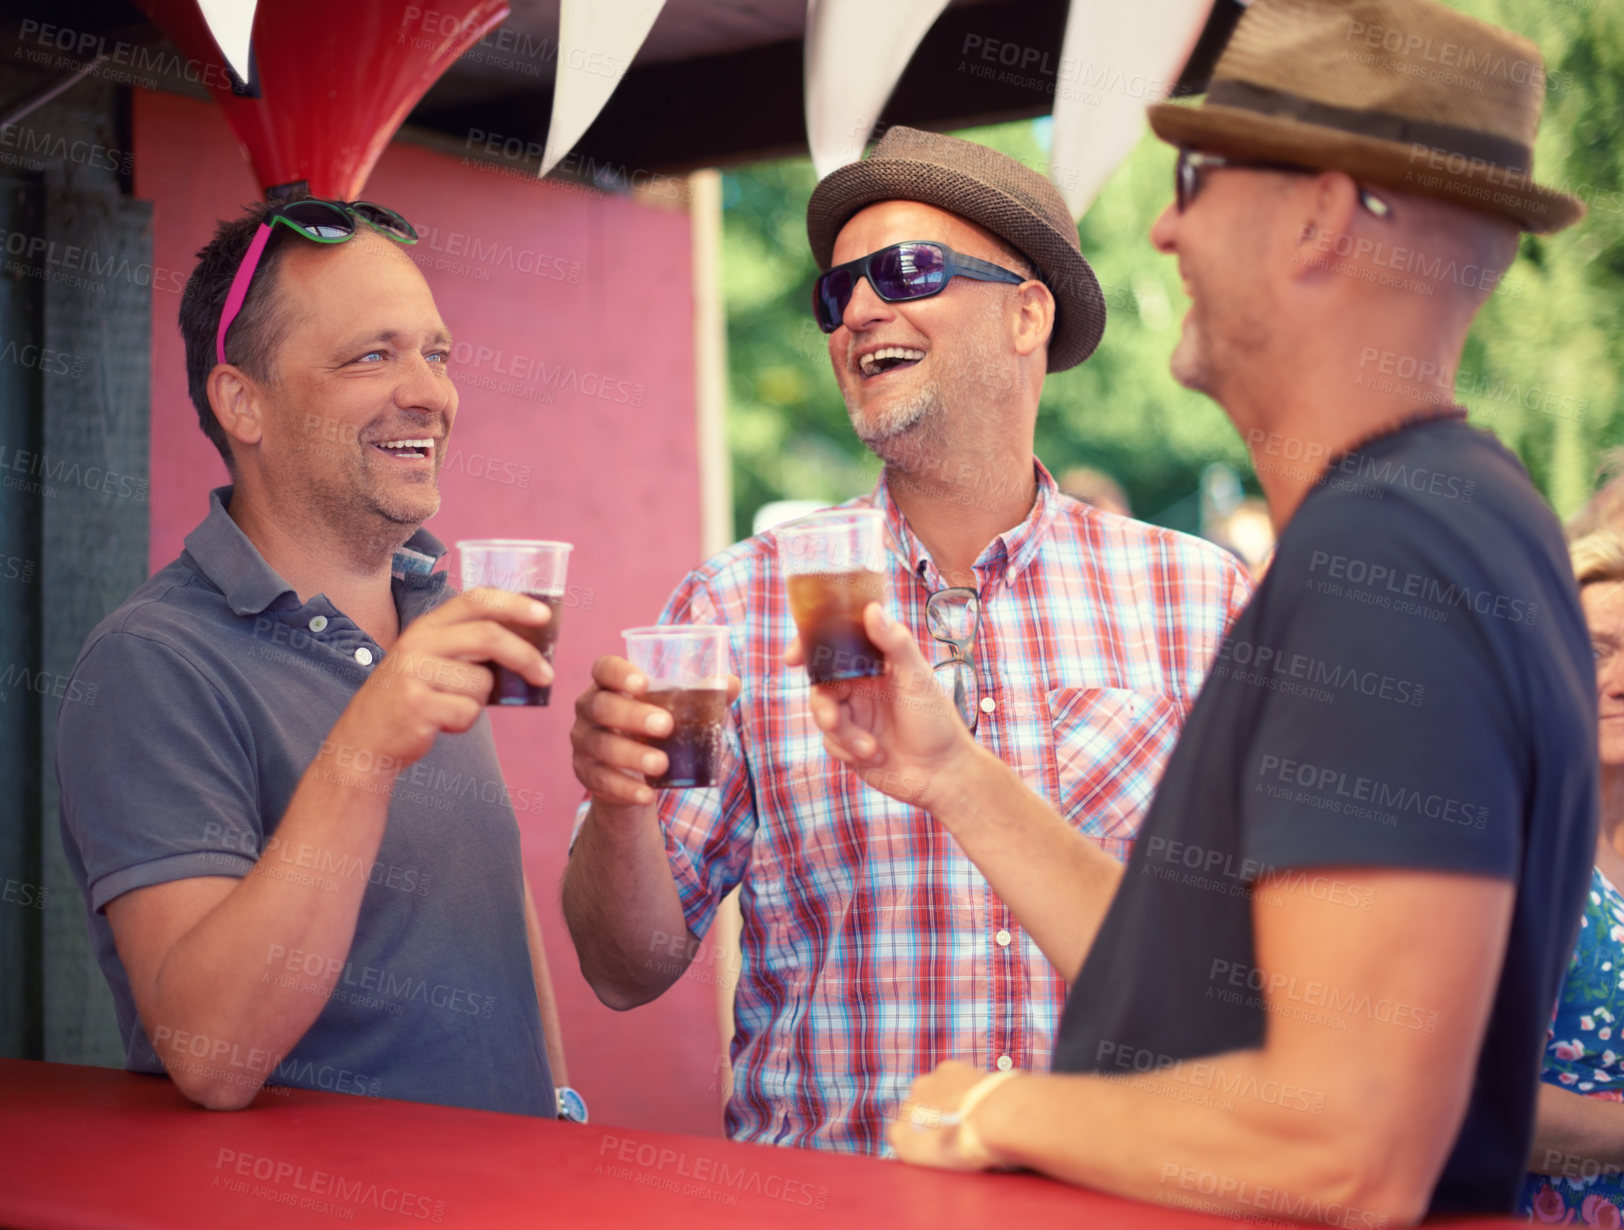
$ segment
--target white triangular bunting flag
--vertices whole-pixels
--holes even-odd
[[[1055,87],[1050,174],[1075,218],[1081,218],[1109,176],[1129,154],[1146,129],[1145,107],[1168,96],[1204,27],[1213,0],[1138,0],[1131,5],[1099,0],[1072,0]]]
[[[879,114],[922,38],[947,4],[947,0],[808,0],[804,66],[806,123],[812,162],[819,179],[861,156]]]
[[[546,147],[539,175],[545,175],[575,146],[612,96],[665,4],[665,0],[562,0],[553,104]]]
[[[197,0],[200,12],[211,35],[231,69],[243,83],[249,83],[252,29],[258,0]]]

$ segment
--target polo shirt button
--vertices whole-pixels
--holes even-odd
[[[354,655],[356,661],[363,666],[370,666],[373,662],[373,653],[368,647],[363,646],[356,649]]]
[[[991,697],[983,697],[978,704],[982,712],[986,714],[990,714],[996,709],[996,701]]]
[[[309,630],[315,633],[319,633],[325,630],[328,625],[329,621],[327,617],[323,615],[317,615],[310,620],[309,625]]]
[[[1015,582],[1017,575],[1017,570],[1012,566],[1006,569],[1005,578],[1006,583],[1011,584]]]
[[[1006,1054],[998,1057],[996,1061],[996,1066],[1000,1072],[1006,1072],[1012,1069],[1013,1063],[1011,1057]]]
[[[1006,947],[1011,943],[1012,937],[1011,933],[1006,929],[1000,929],[995,936],[995,942],[1001,947]]]

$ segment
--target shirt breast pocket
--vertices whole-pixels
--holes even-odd
[[[1061,688],[1048,692],[1061,812],[1072,824],[1124,862],[1187,716],[1187,705],[1175,696],[1125,688]]]

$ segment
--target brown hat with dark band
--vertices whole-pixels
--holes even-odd
[[[1580,200],[1532,182],[1533,151],[1547,80],[1539,50],[1528,40],[1430,0],[1254,0],[1237,25],[1200,106],[1159,103],[1149,108],[1150,125],[1164,141],[1221,155],[1345,172],[1361,182],[1426,195],[1510,219],[1529,232],[1552,232],[1576,222],[1585,212]]]
[[[1002,153],[969,141],[899,126],[890,127],[866,159],[841,167],[819,182],[809,201],[807,225],[812,251],[821,271],[831,267],[836,235],[853,215],[870,204],[890,200],[911,200],[934,206],[984,227],[1023,254],[1035,267],[1057,302],[1056,322],[1049,342],[1047,369],[1053,373],[1085,361],[1096,347],[1105,328],[1106,306],[1097,279],[1081,253],[1077,228],[1057,188],[1044,176]]]

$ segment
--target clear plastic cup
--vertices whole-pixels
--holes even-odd
[[[574,544],[553,541],[504,539],[458,541],[462,592],[478,587],[489,587],[525,594],[547,605],[552,616],[543,626],[504,624],[511,630],[537,647],[549,663],[553,661],[562,603],[565,594],[567,563]],[[551,686],[534,686],[522,676],[494,662],[485,663],[496,675],[487,704],[506,706],[548,706]]]
[[[671,734],[662,738],[642,737],[642,741],[666,753],[669,765],[663,774],[647,776],[648,785],[656,789],[712,787],[720,784],[728,771],[725,732],[728,709],[728,628],[724,625],[670,625],[624,629],[628,660],[649,679],[649,689],[642,699],[669,712],[674,722]]]

